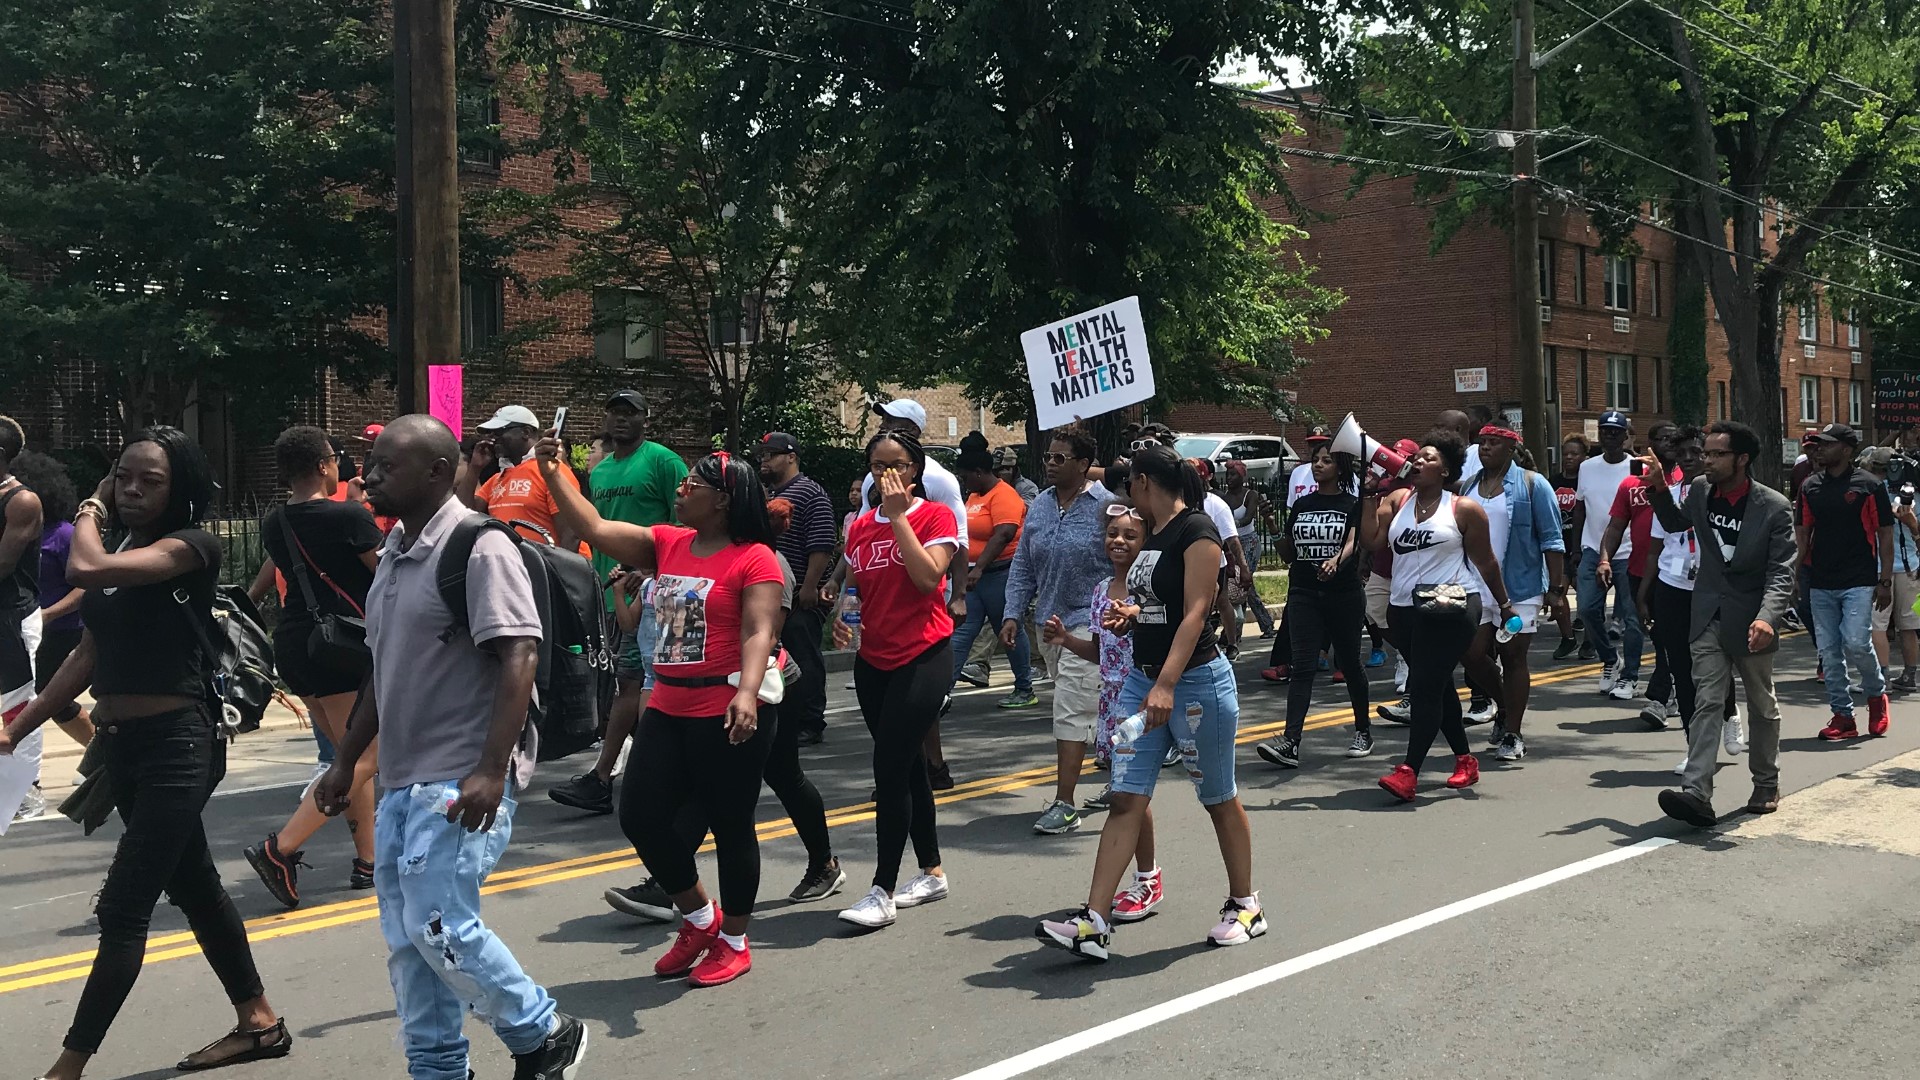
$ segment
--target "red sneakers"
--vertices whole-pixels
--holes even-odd
[[[1346,675],[1342,670],[1335,668],[1331,674],[1331,681],[1335,684],[1344,684],[1346,681]]]
[[[713,910],[714,922],[706,929],[699,928],[684,918],[673,946],[655,963],[655,975],[662,977],[675,977],[685,974],[694,967],[696,962],[718,939],[720,923],[718,910]]]
[[[1290,679],[1290,665],[1279,665],[1263,669],[1260,674],[1264,680],[1277,683],[1287,683]]]
[[[1147,877],[1136,875],[1130,887],[1115,895],[1111,912],[1111,920],[1116,923],[1138,922],[1148,917],[1164,897],[1162,872],[1157,870]]]
[[[1818,733],[1818,737],[1825,741],[1837,741],[1857,737],[1859,733],[1854,718],[1849,715],[1835,713],[1832,717],[1828,725]]]
[[[735,949],[724,939],[716,935],[701,961],[689,973],[689,984],[698,987],[713,987],[729,982],[748,972],[752,965],[750,948]]]
[[[1868,699],[1869,722],[1868,729],[1869,734],[1876,737],[1883,736],[1887,733],[1889,726],[1889,698],[1883,694]]]
[[[1446,782],[1450,788],[1462,789],[1476,784],[1481,776],[1477,757],[1470,753],[1457,756],[1455,771]]]
[[[1403,763],[1396,766],[1389,774],[1378,781],[1379,786],[1403,802],[1410,802],[1414,800],[1417,789],[1417,775],[1410,765]]]

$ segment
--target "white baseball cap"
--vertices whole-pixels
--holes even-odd
[[[488,420],[478,425],[478,430],[497,431],[516,424],[527,426],[538,430],[541,426],[535,414],[524,406],[510,405],[501,408]]]
[[[926,424],[926,412],[923,406],[915,400],[903,398],[882,403],[877,401],[873,406],[873,412],[909,421],[918,429],[924,431]]]

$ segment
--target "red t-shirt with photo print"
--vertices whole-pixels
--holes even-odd
[[[863,513],[848,529],[845,554],[860,601],[861,621],[860,659],[881,670],[895,670],[917,657],[933,645],[952,637],[953,623],[946,607],[945,589],[922,592],[911,579],[895,539],[892,524],[876,509]],[[905,519],[923,548],[941,545],[958,549],[958,524],[952,510],[940,503],[918,499],[909,509]]]
[[[655,673],[685,678],[724,677],[741,670],[741,596],[753,584],[783,582],[776,553],[764,544],[732,544],[705,558],[691,552],[695,529],[659,524],[651,529],[658,561],[653,593],[659,633],[654,656]],[[650,707],[676,717],[711,717],[723,714],[736,691],[733,686],[685,687],[658,680],[649,701]]]

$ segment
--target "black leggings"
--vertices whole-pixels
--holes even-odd
[[[940,865],[933,795],[922,751],[923,736],[938,720],[941,703],[952,680],[951,642],[941,641],[898,668],[883,670],[860,658],[855,660],[856,695],[872,738],[876,812],[877,854],[873,885],[894,891],[906,843],[910,837],[921,868]]]
[[[1407,689],[1411,712],[1409,719],[1410,734],[1406,762],[1418,773],[1437,735],[1443,732],[1456,757],[1470,752],[1453,674],[1476,635],[1480,614],[1479,595],[1470,594],[1465,608],[1451,613],[1425,613],[1414,607],[1392,607],[1389,613],[1390,624],[1409,669]]]
[[[776,794],[808,853],[811,867],[823,866],[833,857],[823,798],[802,770],[798,750],[800,724],[782,720],[775,729],[772,746],[764,767],[764,784]],[[675,818],[674,827],[688,847],[696,850],[704,841],[710,828],[704,804],[689,801]],[[762,704],[760,713],[762,725],[771,722],[774,707]]]
[[[622,830],[659,885],[670,894],[685,892],[699,882],[695,859],[698,839],[690,841],[677,824],[684,809],[698,807],[715,838],[721,911],[730,916],[750,916],[757,897],[760,869],[755,810],[778,723],[777,708],[761,703],[757,731],[742,744],[729,744],[723,716],[683,718],[649,708],[639,718],[620,796],[619,813]]]
[[[1358,732],[1370,731],[1369,695],[1364,660],[1360,652],[1361,629],[1365,619],[1365,597],[1358,588],[1331,592],[1291,590],[1285,612],[1294,643],[1285,732],[1288,739],[1298,740],[1302,734],[1318,669],[1316,642],[1330,639],[1339,669],[1347,674],[1346,685]]]
[[[101,941],[63,1046],[70,1051],[95,1054],[136,981],[145,956],[152,913],[162,891],[185,915],[195,938],[231,1002],[237,1005],[263,995],[242,919],[222,885],[208,846],[200,814],[225,771],[226,748],[205,710],[198,706],[136,719],[101,723],[93,744],[102,754],[117,811],[126,826],[95,907]]]

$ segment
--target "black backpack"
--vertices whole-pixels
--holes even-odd
[[[196,613],[182,596],[176,595],[204,654],[210,658],[207,701],[224,737],[256,731],[276,692],[276,672],[271,638],[264,628],[260,614],[242,586],[224,585],[216,587],[210,613]],[[208,619],[220,633],[209,635]]]
[[[466,566],[481,530],[496,529],[512,539],[529,574],[544,633],[540,641],[536,694],[529,710],[539,734],[538,760],[544,761],[571,755],[591,746],[599,735],[599,671],[610,669],[612,662],[598,580],[588,560],[574,551],[524,540],[508,523],[476,514],[457,522],[447,537],[438,565],[436,588],[454,618],[441,640],[467,633]]]

